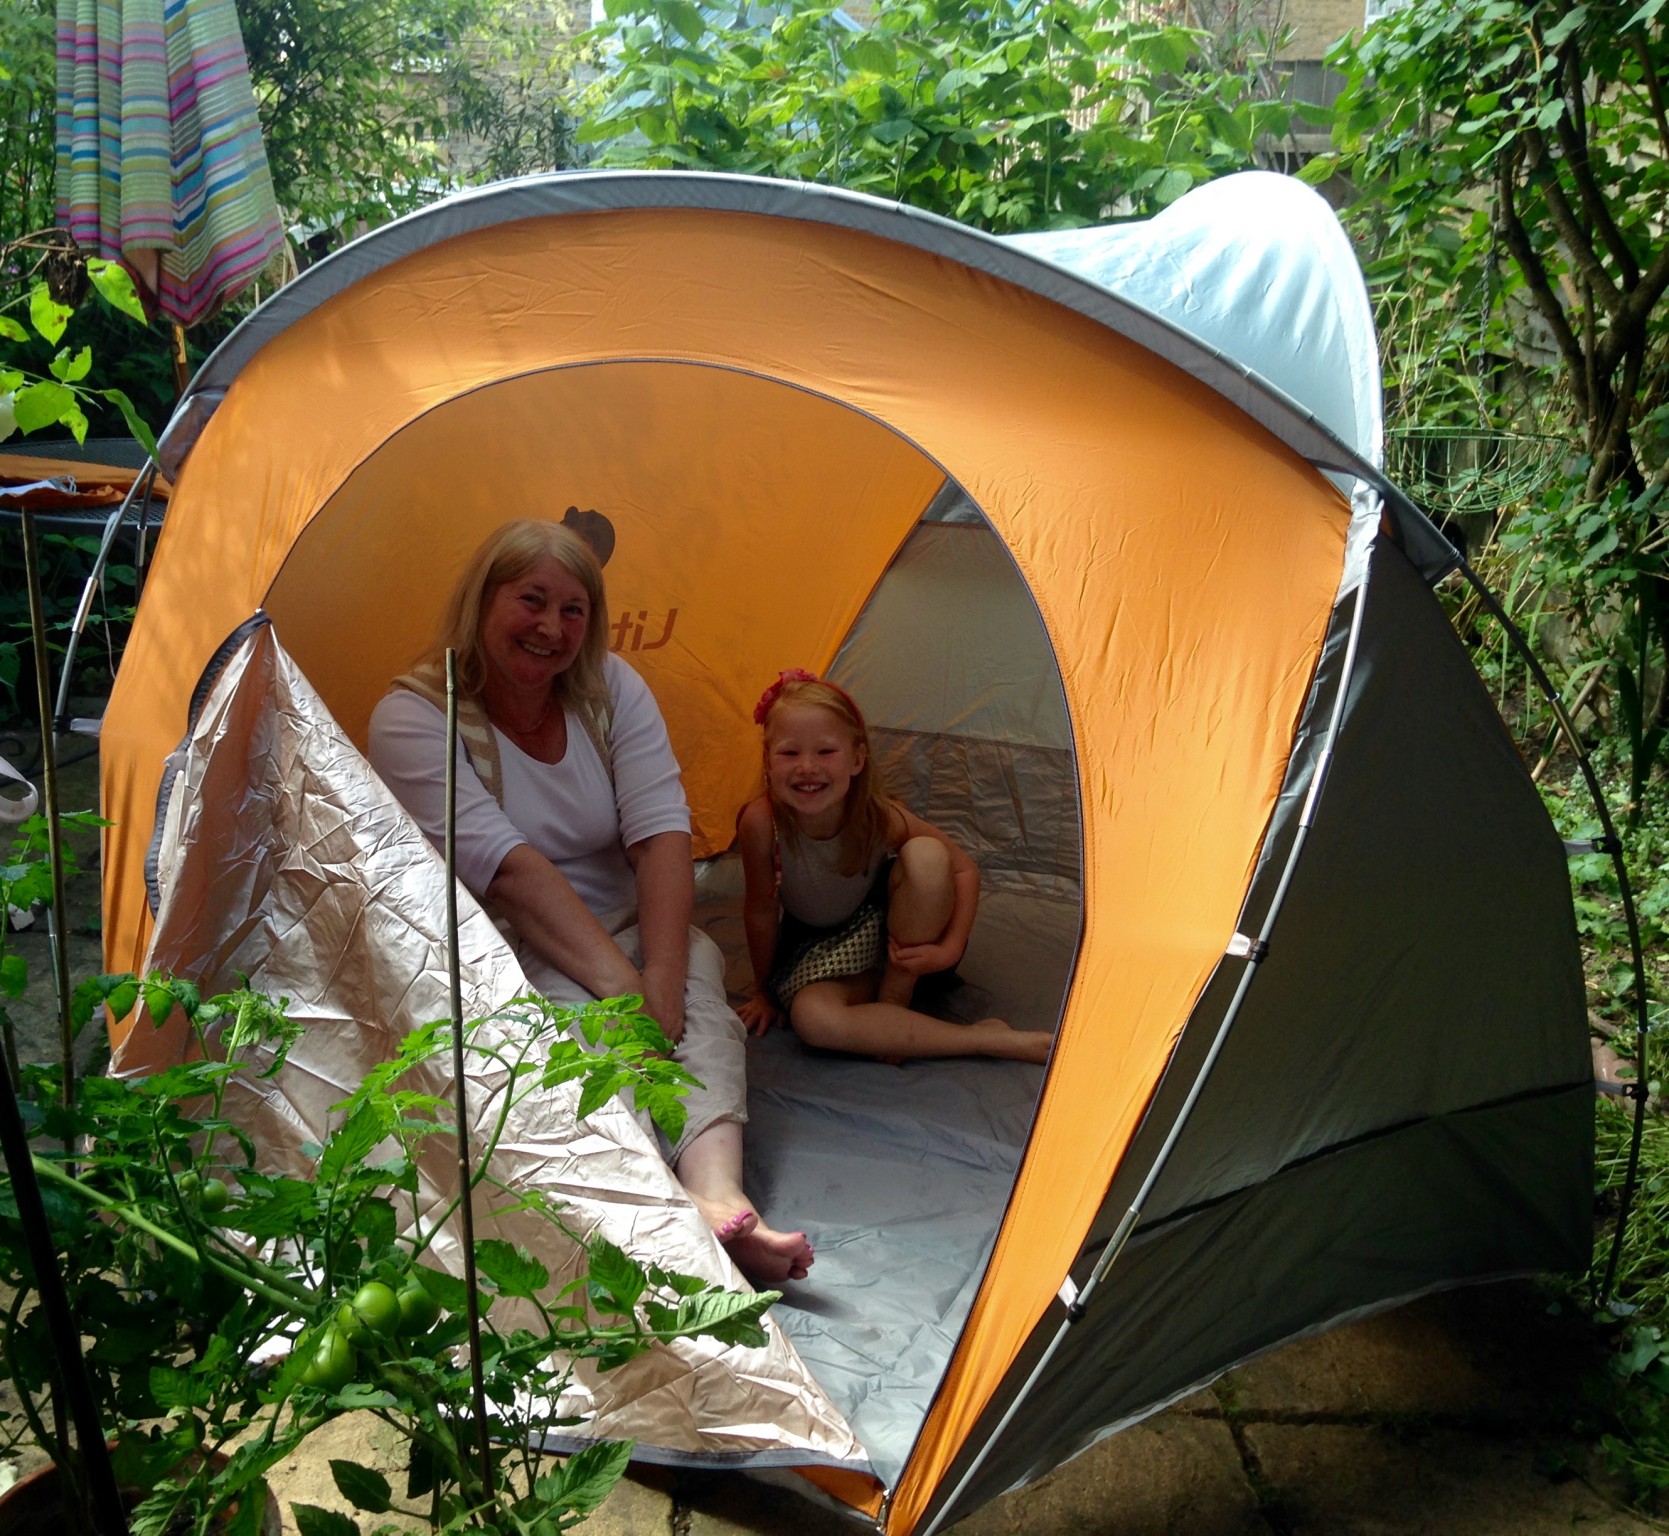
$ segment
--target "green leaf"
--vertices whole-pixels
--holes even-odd
[[[891,46],[882,38],[870,33],[862,33],[850,47],[848,56],[856,68],[876,74],[885,75],[892,73],[897,64],[896,54]]]
[[[105,388],[94,392],[118,407],[130,432],[153,460],[159,456],[156,440],[148,425],[141,419],[127,394],[118,388]]]
[[[588,1447],[570,1457],[557,1472],[540,1477],[535,1484],[535,1495],[548,1506],[584,1515],[596,1510],[619,1481],[629,1463],[633,1442],[602,1442]]]
[[[20,997],[27,987],[28,977],[28,967],[25,958],[13,951],[0,956],[0,992],[9,997]]]
[[[687,42],[693,46],[699,43],[708,29],[700,8],[688,0],[669,0],[659,8],[664,20]]]
[[[13,406],[18,430],[26,435],[48,426],[59,425],[77,407],[73,391],[64,385],[54,381],[43,380],[26,386],[16,394]]]
[[[295,1237],[304,1221],[316,1209],[316,1198],[313,1185],[300,1180],[257,1176],[245,1178],[245,1200],[222,1220],[225,1226],[259,1239]]]
[[[337,1183],[348,1170],[357,1168],[388,1133],[387,1123],[379,1108],[370,1102],[363,1102],[356,1107],[341,1127],[332,1133],[322,1152],[319,1165],[319,1182],[327,1184]]]
[[[353,1216],[353,1232],[365,1240],[367,1258],[374,1261],[392,1249],[397,1234],[398,1220],[394,1207],[388,1199],[381,1197],[372,1197],[365,1200]]]
[[[49,365],[49,371],[62,382],[72,384],[84,379],[92,366],[92,355],[90,346],[84,345],[79,352],[72,355],[67,348],[60,351]]]
[[[629,1255],[606,1239],[595,1237],[588,1246],[589,1256],[588,1291],[594,1304],[603,1310],[619,1314],[629,1313],[644,1292],[647,1282],[645,1271]]]
[[[29,338],[28,332],[20,323],[8,316],[0,316],[0,338],[17,342],[27,342]]]
[[[475,1254],[478,1273],[505,1296],[533,1299],[550,1285],[549,1271],[525,1250],[498,1239],[486,1239],[476,1243]]]
[[[105,301],[143,326],[149,323],[131,275],[120,263],[91,257],[87,263],[88,274],[96,290]]]
[[[386,1513],[391,1509],[392,1489],[387,1479],[378,1471],[344,1459],[331,1458],[328,1463],[338,1491],[357,1509],[376,1514]]]
[[[297,1503],[290,1506],[300,1536],[360,1536],[359,1527],[349,1516],[317,1506]]]
[[[1557,49],[1580,28],[1584,25],[1588,18],[1587,6],[1579,4],[1574,6],[1550,28],[1546,32],[1543,40],[1546,49],[1550,52]]]
[[[468,1288],[462,1280],[424,1265],[414,1266],[413,1272],[423,1287],[446,1311],[461,1314],[467,1310],[469,1302]]]
[[[1156,183],[1153,194],[1154,200],[1159,206],[1167,206],[1190,190],[1195,182],[1188,171],[1173,167],[1166,170]]]
[[[89,1022],[100,1005],[105,1003],[115,1019],[122,1020],[132,1011],[139,997],[139,981],[130,973],[114,973],[90,978],[79,985],[72,996],[71,1007],[72,1026],[77,1034]]]
[[[61,304],[52,298],[44,282],[36,284],[30,295],[30,318],[35,329],[47,342],[56,344],[61,337],[73,312],[71,307]]]
[[[212,1385],[209,1380],[175,1368],[153,1365],[149,1371],[149,1386],[158,1404],[165,1410],[208,1408],[212,1395]]]
[[[142,985],[142,994],[145,1010],[154,1026],[161,1027],[167,1020],[176,1005],[176,1000],[170,988],[152,981],[148,981]]]
[[[781,1293],[775,1292],[744,1293],[715,1289],[681,1299],[677,1311],[679,1332],[688,1335],[707,1335],[726,1343],[757,1347],[766,1342],[760,1319]]]

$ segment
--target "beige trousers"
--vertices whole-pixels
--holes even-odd
[[[673,1167],[693,1140],[713,1125],[727,1120],[741,1125],[747,1121],[746,1100],[745,1026],[728,1003],[724,982],[725,962],[721,951],[708,935],[692,926],[689,931],[684,1034],[673,1055],[702,1085],[691,1089],[683,1101],[688,1116],[677,1144],[669,1144],[644,1112],[637,1115],[640,1122],[657,1139],[667,1160]],[[591,993],[520,944],[517,955],[528,978],[541,994],[558,1003],[591,1001]],[[635,908],[600,919],[635,967],[642,969],[642,955]]]

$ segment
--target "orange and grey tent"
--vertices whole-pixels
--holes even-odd
[[[649,1406],[663,1385],[590,1384],[599,1429],[636,1433],[643,1458],[801,1471],[899,1536],[938,1527],[1280,1340],[1439,1286],[1583,1264],[1588,1251],[1593,1090],[1565,853],[1488,698],[1430,591],[1454,551],[1378,470],[1378,377],[1361,280],[1326,205],[1280,177],[1237,178],[1192,195],[1152,224],[1010,243],[854,194],[724,176],[577,173],[466,193],[365,236],[273,296],[206,363],[162,441],[176,493],[103,730],[107,962],[189,958],[318,991],[319,1082],[351,1073],[383,994],[326,997],[339,965],[306,926],[390,933],[363,962],[406,1008],[440,970],[404,903],[426,857],[355,752],[375,700],[427,641],[452,576],[486,531],[512,515],[573,513],[607,544],[611,640],[652,684],[686,775],[709,927],[741,966],[728,847],[737,810],[759,787],[753,700],[781,667],[832,668],[864,702],[899,794],[978,853],[983,907],[949,1010],[989,1009],[1057,1036],[1049,1069],[984,1062],[885,1065],[813,1057],[778,1033],[750,1058],[750,1179],[767,1215],[811,1231],[819,1264],[775,1309],[770,1370],[704,1359],[675,1386],[680,1422]],[[473,927],[471,963],[492,972],[494,935]]]

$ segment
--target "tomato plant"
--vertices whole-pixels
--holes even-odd
[[[78,1080],[66,1109],[57,1068],[25,1068],[37,1176],[53,1191],[58,1250],[94,1364],[105,1422],[122,1425],[115,1455],[152,1493],[135,1513],[136,1528],[206,1536],[218,1512],[259,1503],[261,1474],[339,1412],[368,1406],[408,1436],[414,1465],[441,1479],[426,1508],[402,1508],[376,1472],[341,1463],[338,1488],[361,1509],[440,1521],[479,1516],[484,1529],[565,1529],[603,1499],[624,1466],[625,1447],[595,1446],[573,1477],[549,1478],[515,1414],[562,1396],[577,1359],[608,1370],[662,1341],[701,1334],[729,1344],[762,1342],[761,1316],[777,1293],[740,1294],[643,1266],[601,1239],[588,1243],[589,1272],[559,1285],[528,1252],[496,1238],[476,1244],[483,1361],[489,1399],[505,1417],[485,1476],[468,1433],[472,1412],[465,1285],[436,1267],[428,1248],[449,1212],[416,1217],[417,1169],[426,1137],[447,1131],[448,1102],[416,1086],[450,1074],[450,1023],[423,1026],[337,1107],[309,1178],[263,1170],[256,1142],[227,1116],[229,1072],[281,1073],[299,1031],[281,1003],[246,990],[204,999],[192,984],[161,975],[95,977],[75,993],[72,1017],[83,1028],[104,1005],[120,1017],[138,1007],[156,1023],[183,1013],[194,1038],[191,1059],[148,1078]],[[466,1044],[513,1084],[507,1103],[570,1081],[627,1082],[651,1088],[651,1111],[678,1112],[682,1069],[656,1055],[630,1008],[604,1003],[566,1010],[533,1001],[466,1027]],[[42,1430],[51,1437],[50,1356],[22,1340],[35,1312],[17,1221],[0,1197],[0,1279],[22,1298],[0,1314],[0,1350]],[[499,1131],[489,1132],[477,1163],[484,1203]],[[560,1213],[540,1205],[530,1213],[561,1226]],[[532,1487],[535,1511],[508,1502]],[[515,1322],[498,1322],[506,1301],[516,1304]],[[297,1515],[302,1529],[321,1528],[311,1513]]]

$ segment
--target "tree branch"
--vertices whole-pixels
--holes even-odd
[[[1532,123],[1523,130],[1527,144],[1529,171],[1546,199],[1550,221],[1566,248],[1566,253],[1574,268],[1595,293],[1608,314],[1615,315],[1623,301],[1623,295],[1606,271],[1594,247],[1591,231],[1582,225],[1570,203],[1551,158],[1542,131]]]
[[[1642,29],[1635,33],[1631,41],[1642,68],[1642,76],[1653,111],[1663,156],[1669,157],[1669,109],[1666,105],[1663,88],[1652,61],[1646,32]]]
[[[1630,439],[1631,411],[1637,392],[1644,354],[1643,343],[1631,348],[1624,359],[1623,378],[1615,391],[1607,386],[1603,392],[1607,398],[1607,406],[1594,452],[1589,484],[1594,492],[1609,485],[1622,474],[1626,475],[1634,464]]]
[[[1666,243],[1655,255],[1613,319],[1606,336],[1596,349],[1597,360],[1606,373],[1612,372],[1637,336],[1643,336],[1653,309],[1669,287],[1669,243]]]
[[[1632,286],[1639,278],[1638,264],[1594,179],[1588,143],[1582,72],[1576,49],[1568,46],[1561,54],[1566,79],[1565,94],[1568,110],[1559,120],[1557,131],[1582,206],[1618,266],[1624,288]]]
[[[1503,242],[1518,265],[1538,310],[1552,331],[1582,411],[1587,414],[1590,398],[1586,375],[1587,359],[1556,293],[1552,289],[1544,266],[1534,250],[1517,211],[1513,176],[1523,147],[1516,144],[1497,156],[1498,218]]]

